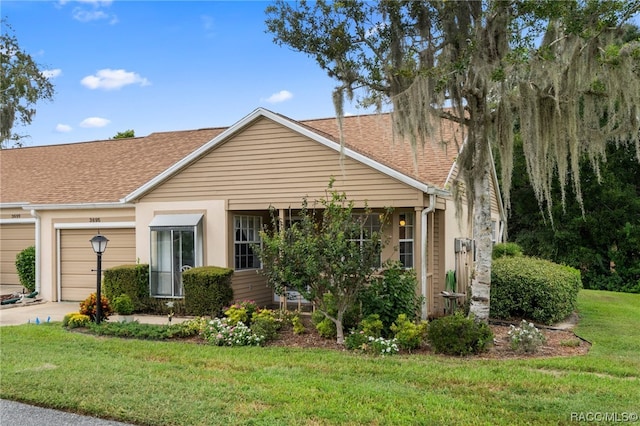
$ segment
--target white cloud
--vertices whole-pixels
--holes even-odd
[[[62,73],[61,69],[54,69],[50,70],[43,70],[41,73],[44,77],[48,79],[52,79],[57,77],[61,75]]]
[[[72,131],[72,127],[68,125],[64,124],[59,124],[55,126],[55,131],[59,133],[66,133]]]
[[[80,127],[87,128],[94,128],[103,127],[109,124],[110,120],[104,118],[96,117],[90,117],[85,119],[80,123]]]
[[[81,22],[87,22],[104,19],[108,19],[109,15],[104,12],[99,10],[89,11],[79,8],[75,8],[73,12],[73,18]]]
[[[92,4],[96,6],[107,6],[111,5],[112,1],[113,0],[75,0],[75,2],[79,3]],[[60,0],[59,3],[61,5],[67,5],[65,4],[72,2],[69,0]]]
[[[82,85],[90,89],[95,89],[112,90],[119,89],[127,85],[138,84],[141,86],[146,86],[151,84],[147,79],[134,72],[129,72],[122,69],[115,70],[109,69],[103,69],[98,71],[95,75],[86,76],[81,81]]]
[[[279,103],[289,100],[293,98],[293,94],[287,90],[283,90],[281,91],[273,94],[269,97],[265,99],[262,99],[262,100],[272,104]]]
[[[67,0],[60,0],[56,5],[57,8],[61,8],[70,3],[75,3],[76,5],[72,10],[72,18],[81,22],[89,22],[99,20],[108,20],[110,25],[118,22],[117,15],[106,12],[105,9],[111,6],[112,0],[77,0],[73,1]]]

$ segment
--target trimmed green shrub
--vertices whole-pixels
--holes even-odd
[[[263,338],[263,341],[271,341],[277,337],[281,324],[276,318],[275,311],[268,309],[261,309],[255,311],[252,315],[250,328],[254,334]]]
[[[490,314],[491,318],[508,319],[528,319],[538,323],[547,324],[552,324],[564,319],[574,312],[577,306],[577,295],[582,286],[579,271],[570,267],[556,264],[546,260],[523,256],[521,257],[506,257],[494,260],[492,264],[492,276]]]
[[[493,339],[493,335],[489,326],[485,323],[475,321],[471,318],[465,317],[461,312],[457,312],[453,315],[447,316],[433,320],[429,325],[427,340],[435,352],[450,355],[456,355],[461,356],[482,353]]]
[[[315,325],[319,335],[324,338],[330,339],[331,338],[336,338],[337,334],[336,324],[328,318],[325,317],[324,319],[317,323]]]
[[[190,269],[182,273],[184,292],[185,311],[188,315],[217,317],[221,314],[225,306],[229,306],[233,299],[233,291],[231,285],[232,276],[234,271],[232,269],[212,266],[204,266]]]
[[[124,293],[112,299],[112,307],[115,312],[121,315],[131,315],[134,310],[134,306],[130,296]]]
[[[199,318],[198,318],[179,324],[166,325],[154,324],[142,324],[136,321],[130,322],[107,322],[97,325],[90,322],[87,326],[90,332],[97,335],[110,336],[148,340],[163,340],[196,336],[204,329],[206,322]]]
[[[298,335],[303,334],[306,332],[306,328],[299,314],[292,317],[291,320],[292,325],[294,334]]]
[[[133,312],[138,312],[148,310],[149,306],[149,264],[132,264],[130,265],[122,265],[110,268],[104,271],[104,276],[103,287],[105,296],[110,300],[114,300],[118,296],[125,293],[132,301],[134,308]]]
[[[228,320],[227,321],[229,325],[234,325],[240,322],[242,322],[249,327],[252,322],[253,314],[258,311],[258,305],[253,301],[249,301],[245,300],[245,301],[235,303],[225,310],[224,313]]]
[[[360,328],[366,335],[376,337],[380,337],[383,329],[383,323],[380,319],[379,314],[370,314],[360,322],[359,330]]]
[[[383,330],[382,334],[387,336],[391,335],[390,327],[400,314],[404,314],[411,319],[416,318],[420,308],[421,298],[416,294],[417,281],[414,269],[404,269],[401,263],[397,261],[390,261],[384,264],[385,269],[381,277],[374,278],[371,283],[362,293],[359,299],[362,307],[362,316],[374,314],[378,315],[383,324]]]
[[[494,259],[505,257],[519,257],[523,255],[523,250],[518,244],[511,242],[507,243],[498,243],[493,246],[492,257]]]
[[[426,340],[428,324],[425,322],[421,322],[418,324],[412,321],[409,321],[405,314],[400,314],[396,320],[391,326],[391,329],[398,344],[402,349],[409,350],[416,349],[422,346],[422,345]]]
[[[36,255],[35,246],[31,246],[26,248],[16,255],[16,261],[15,263],[17,272],[21,285],[31,292],[35,291],[36,281],[35,279],[36,275]]]

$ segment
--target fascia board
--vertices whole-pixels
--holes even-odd
[[[29,205],[29,202],[10,202],[8,203],[0,203],[0,209],[23,208],[25,206]]]
[[[14,219],[0,219],[0,225],[17,224],[29,224],[34,223],[36,222],[36,218],[18,218]]]
[[[35,210],[39,211],[50,210],[66,210],[107,209],[134,208],[135,204],[129,204],[118,201],[120,202],[96,203],[86,203],[64,204],[31,204],[23,207],[24,210]]]
[[[81,223],[54,223],[54,229],[102,229],[125,228],[136,228],[136,222],[109,222],[89,223],[83,222]]]

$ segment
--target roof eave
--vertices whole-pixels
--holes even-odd
[[[28,210],[36,210],[40,211],[45,210],[79,210],[112,209],[131,208],[135,207],[134,204],[126,203],[120,201],[115,202],[107,202],[85,203],[54,204],[30,204],[23,206],[23,209]]]

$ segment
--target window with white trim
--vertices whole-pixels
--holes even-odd
[[[405,268],[413,268],[414,264],[414,214],[410,213],[399,213],[399,260]]]
[[[260,261],[252,246],[261,245],[260,232],[262,225],[262,218],[257,216],[238,215],[234,217],[234,249],[235,259],[234,264],[235,270],[254,269],[259,269],[261,266]]]
[[[373,212],[370,214],[353,214],[354,217],[359,218],[363,221],[362,226],[360,230],[360,235],[355,235],[352,239],[359,242],[361,247],[365,241],[369,241],[373,232],[381,232],[381,225],[380,218],[379,214]],[[379,251],[375,266],[380,268],[381,264],[381,246],[378,251]]]

